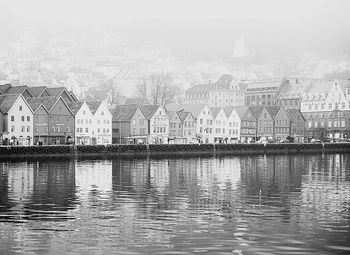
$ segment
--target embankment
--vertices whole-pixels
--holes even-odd
[[[162,144],[140,145],[110,145],[106,146],[100,145],[85,145],[81,146],[69,145],[45,146],[0,146],[0,158],[33,157],[68,157],[101,156],[106,157],[110,156],[131,157],[145,157],[150,156],[154,157],[166,155],[173,156],[171,155],[193,156],[204,155],[208,156],[217,155],[254,155],[263,154],[316,153],[325,153],[350,152],[350,143],[328,143],[320,144],[313,144],[226,144]]]

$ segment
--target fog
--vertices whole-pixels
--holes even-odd
[[[101,0],[97,1],[69,0],[50,1],[40,0],[25,1],[17,0],[0,0],[0,50],[11,48],[15,42],[26,40],[28,31],[32,31],[35,41],[39,41],[44,45],[50,42],[64,40],[68,43],[79,44],[81,48],[89,48],[98,60],[104,58],[100,56],[106,53],[101,48],[101,40],[106,40],[118,50],[110,51],[108,56],[127,55],[143,55],[153,51],[162,52],[158,58],[162,58],[166,55],[167,61],[162,61],[163,66],[176,65],[180,63],[190,69],[195,65],[203,65],[208,72],[212,64],[224,66],[221,71],[230,71],[236,68],[251,70],[253,66],[262,66],[259,70],[264,76],[279,75],[286,73],[305,70],[305,65],[316,62],[324,64],[308,75],[317,76],[340,69],[348,68],[350,43],[350,1],[342,0],[332,1],[321,0],[297,1],[265,0],[232,1],[224,0],[209,1],[197,0],[185,1],[151,0],[145,1],[139,0],[123,1]],[[274,66],[264,73],[267,65],[271,65],[271,60]]]

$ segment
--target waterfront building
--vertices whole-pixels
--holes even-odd
[[[240,119],[240,124],[241,122],[240,129],[240,141],[246,143],[248,143],[256,141],[257,135],[257,122],[255,117],[251,109],[247,106],[243,106],[239,107],[235,107],[235,109]]]
[[[162,144],[168,144],[169,132],[170,120],[165,108],[159,105],[142,105],[137,108],[131,120],[131,137],[129,137],[129,140],[134,143]]]
[[[94,135],[94,127],[92,122],[93,120],[93,115],[89,107],[86,102],[75,102],[71,103],[68,103],[69,108],[70,108],[74,115],[75,128],[74,137],[75,144],[82,145],[91,145],[96,144],[96,139],[93,139]]]
[[[350,82],[347,80],[336,80],[332,81],[322,80],[315,80],[303,96],[301,104],[301,111],[306,120],[306,134],[309,139],[313,138],[322,139],[327,137],[331,139],[338,139],[349,138],[350,123],[349,119],[350,115]]]
[[[22,145],[33,145],[33,113],[31,108],[25,99],[22,94],[8,94],[6,95],[0,95],[0,121],[1,141],[3,144]]]
[[[10,84],[5,84],[7,85],[2,85],[2,87],[0,90],[3,95],[10,94],[14,95],[15,94],[19,94],[23,95],[24,98],[29,98],[34,97],[29,88],[29,87],[24,85],[20,86],[13,86]]]
[[[261,112],[258,119],[258,137],[264,137],[267,139],[280,141],[278,140],[286,139],[290,134],[290,118],[286,110],[281,106],[265,106]]]
[[[47,97],[40,97],[27,99],[30,105],[43,105],[48,113],[48,126],[47,132],[44,124],[45,133],[38,134],[39,131],[43,129],[38,126],[45,123],[44,118],[45,118],[44,109],[39,107],[40,112],[36,112],[35,128],[36,128],[37,139],[36,142],[39,141],[45,144],[51,145],[56,144],[64,144],[72,142],[74,138],[74,115],[70,108],[62,97],[52,96]],[[33,106],[34,110],[36,108]]]
[[[126,143],[126,138],[127,138],[131,137],[132,133],[131,132],[131,120],[135,113],[138,108],[138,105],[134,104],[130,104],[132,105],[117,105],[114,110],[113,112],[112,123],[112,142],[113,144],[118,143]],[[140,128],[144,129],[143,130],[142,134],[143,136],[145,132],[146,134],[146,129],[145,125],[139,126],[140,124],[144,124],[143,120],[142,123],[136,123],[135,121],[135,133],[140,134],[141,132]]]
[[[283,91],[286,84],[286,78],[275,78],[271,79],[254,80],[244,81],[247,86],[245,94],[246,100],[246,106],[257,105],[277,105],[280,92]]]
[[[195,120],[193,116],[190,112],[188,112],[181,110],[183,111],[168,111],[169,119],[170,117],[169,136],[169,142],[177,144],[181,143],[185,143],[196,142],[196,129]]]
[[[111,144],[112,142],[112,115],[109,109],[106,101],[100,101],[102,102],[96,101],[98,102],[87,102],[88,107],[89,105],[90,110],[93,115],[92,126],[92,144],[98,144],[102,145]]]
[[[214,122],[214,143],[227,143],[228,141],[228,119],[226,114],[223,108],[210,108],[211,111],[213,116]]]
[[[304,142],[305,138],[305,119],[299,109],[286,109],[291,121],[290,134],[294,139],[294,142],[299,143],[300,143]]]
[[[229,142],[236,142],[240,141],[240,136],[241,120],[238,113],[235,108],[236,107],[226,107],[225,109],[224,107],[225,114],[226,112],[228,126],[227,127]]]
[[[186,97],[183,104],[208,104],[209,107],[219,108],[233,106],[244,106],[245,102],[244,90],[238,82],[234,77],[228,74],[224,74],[217,82],[213,83],[210,82],[206,84],[194,85],[186,91]]]
[[[44,98],[28,98],[27,101],[31,108],[33,112],[33,139],[34,139],[33,143],[34,145],[43,144],[47,144],[47,140],[49,133],[49,112],[46,108],[43,103],[44,102]]]

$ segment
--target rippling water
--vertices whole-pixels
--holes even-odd
[[[350,154],[333,154],[329,155],[303,155],[281,156],[152,159],[118,160],[48,160],[21,162],[0,162],[0,254],[188,254],[192,253],[231,254],[350,254]]]

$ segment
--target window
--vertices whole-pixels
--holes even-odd
[[[86,111],[83,111],[83,115],[86,115]]]
[[[104,119],[103,124],[106,124],[106,120],[105,121]]]
[[[11,121],[14,121],[14,116],[11,116]]]
[[[30,121],[30,116],[27,116],[27,121]]]
[[[100,124],[100,120],[97,120],[97,124]],[[133,119],[133,121],[134,121],[134,120]]]
[[[200,124],[203,124],[203,119],[200,119]]]
[[[92,120],[90,118],[89,120],[89,124],[92,124]]]
[[[88,128],[85,128],[85,132],[88,133]]]
[[[27,132],[30,132],[30,126],[27,126]]]
[[[22,111],[23,110],[22,106],[19,106],[19,111]]]
[[[70,127],[67,127],[67,132],[70,132]]]
[[[15,130],[15,126],[11,126],[11,132],[14,132]]]
[[[100,128],[99,129],[98,127],[97,132],[100,133]]]
[[[132,121],[132,125],[136,126],[134,125],[136,125],[136,120],[134,118]]]
[[[24,121],[25,120],[24,116],[21,116],[21,120]]]
[[[77,124],[80,124],[80,119],[77,119]]]
[[[26,131],[25,130],[25,126],[22,126],[21,129],[22,132]]]
[[[75,129],[77,130],[77,133],[79,133],[79,128]]]
[[[102,110],[101,115],[104,115],[104,112]]]

